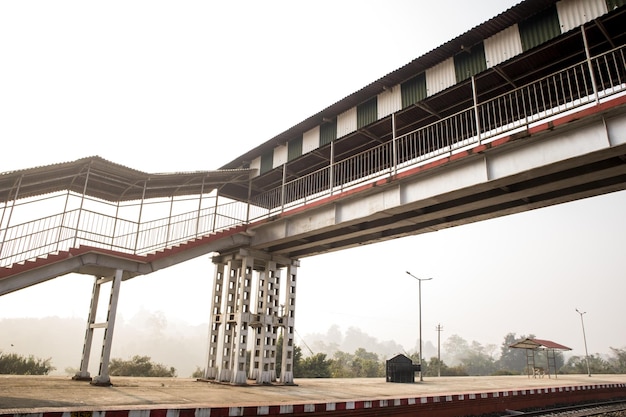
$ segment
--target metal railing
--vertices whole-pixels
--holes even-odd
[[[423,163],[429,160],[451,154],[460,149],[470,147],[537,122],[594,102],[614,94],[626,91],[626,80],[625,47],[623,46],[579,63],[449,116],[396,138],[395,142],[388,142],[355,155],[256,196],[250,202],[254,207],[250,220],[272,215],[291,207],[387,176],[393,175],[394,171]]]
[[[209,208],[172,215],[145,222],[135,222],[85,209],[76,209],[5,228],[0,230],[0,267],[79,246],[83,244],[133,254],[146,254],[248,222],[256,221],[375,180],[393,175],[399,170],[418,165],[439,157],[449,155],[462,148],[468,148],[531,124],[595,102],[608,96],[626,91],[626,62],[623,46],[555,73],[408,133],[388,142],[332,164],[319,170],[285,183],[281,186],[255,196],[248,203],[232,201]]]

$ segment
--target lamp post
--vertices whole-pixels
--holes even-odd
[[[585,332],[583,316],[587,312],[583,312],[579,311],[576,307],[576,312],[580,314],[583,337],[585,349],[585,354],[586,364],[589,378],[590,376],[591,378],[590,369],[588,355],[587,345]]]
[[[418,307],[419,305],[419,358],[420,372],[419,370],[420,381],[423,381],[422,366],[422,324],[421,301],[421,282],[424,281],[430,280],[433,278],[418,278],[412,274],[407,270],[406,273],[417,280],[418,280],[419,296]]]

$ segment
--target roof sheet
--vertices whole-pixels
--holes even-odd
[[[571,348],[565,346],[552,341],[540,339],[535,339],[527,338],[509,346],[510,348],[533,349],[546,349],[567,350],[571,350]]]
[[[384,91],[384,89],[401,83],[435,65],[453,56],[464,48],[473,46],[509,27],[539,12],[556,3],[558,0],[525,0],[511,7],[507,10],[417,58],[405,65],[373,82],[354,93],[333,104],[280,134],[224,165],[222,169],[241,167],[244,161],[249,161],[271,150],[281,143],[285,143],[296,135],[309,130],[322,123],[324,118],[332,118],[345,111]]]
[[[169,197],[207,193],[227,182],[248,181],[251,169],[238,169],[173,173],[147,173],[114,163],[97,156],[93,156],[62,163],[0,173],[0,201],[4,202],[50,193],[67,190],[113,202],[136,200],[147,198]]]

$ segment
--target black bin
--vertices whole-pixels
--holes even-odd
[[[415,383],[415,372],[420,372],[420,365],[413,364],[411,359],[401,354],[400,354],[386,361],[386,382],[407,383]]]

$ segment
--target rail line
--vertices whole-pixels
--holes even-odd
[[[537,410],[524,412],[513,410],[506,410],[508,414],[502,414],[501,417],[519,416],[530,417],[544,416],[561,417],[579,417],[600,416],[622,417],[626,416],[626,399],[618,399],[620,400],[593,402],[587,402],[583,404],[577,404],[548,408],[544,408]]]

